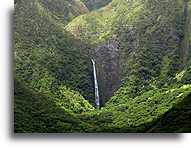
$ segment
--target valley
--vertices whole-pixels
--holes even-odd
[[[15,60],[14,77],[15,84],[14,91],[14,131],[17,133],[69,133],[73,132],[88,133],[134,133],[157,132],[171,133],[174,132],[191,132],[191,64],[191,0],[185,0],[71,0],[15,0],[14,29],[14,56]]]

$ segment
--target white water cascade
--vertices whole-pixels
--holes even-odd
[[[99,94],[98,83],[97,79],[96,70],[95,62],[92,58],[91,60],[93,65],[93,70],[94,80],[95,94],[95,103],[97,108],[99,109],[100,105],[100,99]]]

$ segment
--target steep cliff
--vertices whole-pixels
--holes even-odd
[[[119,42],[115,36],[113,36],[113,38],[109,40],[104,43],[97,46],[93,51],[93,56],[96,61],[97,65],[97,69],[99,86],[100,90],[101,104],[104,105],[106,101],[110,98],[119,87],[121,82],[120,81],[120,71],[119,66],[120,68],[119,61]]]
[[[183,65],[184,67],[187,63],[189,57],[190,41],[189,36],[190,38],[191,30],[191,6],[190,2],[191,4],[190,0],[184,0],[184,17],[183,15],[184,21],[184,33],[182,43],[181,57],[182,59]]]
[[[118,72],[119,72],[120,82],[127,88],[128,94],[135,96],[142,91],[150,89],[150,87],[159,87],[167,83],[171,83],[176,74],[181,68],[181,49],[180,47],[182,43],[184,34],[184,3],[179,0],[170,0],[165,2],[136,0],[132,1],[118,0],[114,0],[105,7],[101,9],[76,18],[65,27],[70,32],[77,38],[92,45],[96,51],[98,46],[103,45],[110,41],[113,35],[116,36],[119,43],[119,60],[113,65],[119,65]],[[100,55],[103,59],[107,59],[107,55]],[[111,63],[107,65],[105,62],[105,67],[111,65]],[[105,83],[102,87],[108,87]],[[103,51],[107,53],[108,48]],[[99,81],[104,83],[103,79]],[[110,74],[105,71],[106,75]],[[156,80],[157,84],[154,84]]]
[[[185,0],[130,0],[132,1],[122,0],[103,1],[97,0],[57,0],[53,1],[49,0],[45,1],[39,0],[30,1],[24,0],[17,0],[15,7],[15,32],[14,36],[15,70],[15,122],[16,132],[132,132],[190,132],[190,105],[191,83],[191,34],[190,15],[191,1]],[[101,103],[101,109],[93,109],[94,101],[93,70],[91,59],[95,59]],[[31,122],[28,126],[27,122]]]
[[[112,1],[113,0],[81,0],[88,8],[89,10],[93,10],[98,9],[106,5]]]

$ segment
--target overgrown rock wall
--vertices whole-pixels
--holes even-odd
[[[119,42],[117,38],[113,36],[113,38],[102,44],[96,47],[94,52],[94,57],[96,61],[97,66],[98,80],[100,91],[101,100],[101,104],[104,104],[113,94],[119,87],[120,85],[120,76],[119,71],[120,73],[119,64]]]

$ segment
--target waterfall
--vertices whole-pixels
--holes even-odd
[[[101,107],[100,106],[100,102],[99,93],[98,84],[96,72],[95,62],[92,58],[91,60],[93,65],[93,70],[94,80],[95,94],[95,103],[97,108]]]

